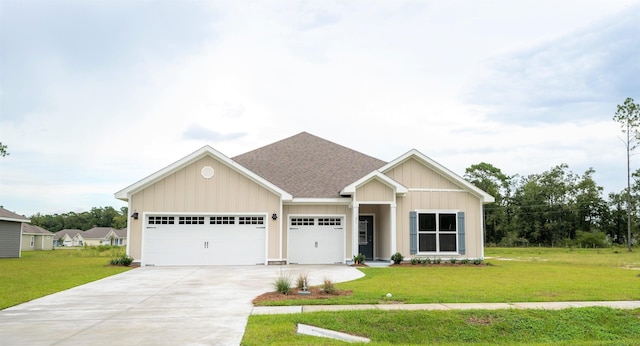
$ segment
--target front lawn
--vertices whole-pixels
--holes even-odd
[[[22,258],[6,258],[0,259],[0,309],[2,309],[93,281],[129,270],[131,268],[109,266],[109,260],[124,253],[124,248],[95,248],[66,249],[62,249],[47,251],[38,251],[22,252]]]
[[[340,289],[353,291],[352,296],[343,296],[317,301],[291,301],[265,302],[270,305],[427,303],[622,300],[640,300],[640,251],[630,252],[618,249],[556,249],[536,248],[514,249],[486,248],[487,266],[406,266],[383,268],[361,268],[366,275],[363,279],[335,285]],[[296,325],[300,323],[341,331],[371,338],[372,344],[501,345],[635,345],[640,344],[640,310],[625,311],[606,308],[583,308],[557,311],[534,310],[460,311],[391,311],[371,310],[250,316],[243,341],[244,345],[268,344],[277,345],[299,344],[322,345],[341,344],[335,340],[296,335]],[[385,298],[386,293],[392,293],[392,298]]]
[[[258,305],[373,304],[394,302],[407,303],[444,303],[578,301],[625,300],[640,300],[640,271],[632,268],[640,269],[640,252],[616,252],[612,249],[601,250],[533,249],[493,249],[487,249],[487,256],[494,257],[485,261],[485,265],[444,266],[428,265],[417,265],[383,268],[360,268],[366,275],[362,279],[335,285],[338,289],[354,291],[352,295],[319,300],[298,301],[294,300],[262,301]],[[392,298],[386,298],[386,293],[392,293]]]
[[[449,345],[471,344],[478,345],[634,345],[640,344],[640,310],[620,310],[595,307],[556,311],[532,310],[420,311],[388,311],[374,310],[308,313],[283,315],[257,315],[251,316],[241,345],[337,345],[346,343],[330,339],[295,334],[298,323],[306,324],[370,338],[372,345],[408,345],[412,344]]]

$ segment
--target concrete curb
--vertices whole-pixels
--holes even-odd
[[[425,310],[431,311],[446,310],[487,310],[510,309],[532,309],[557,310],[573,308],[592,307],[607,307],[617,309],[640,309],[640,301],[599,301],[595,302],[530,302],[508,303],[453,303],[431,304],[373,304],[351,305],[315,305],[293,306],[263,306],[253,307],[252,315],[281,314],[289,314],[324,311],[341,311],[364,310],[404,310],[408,311]]]

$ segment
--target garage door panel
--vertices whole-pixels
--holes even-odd
[[[148,265],[253,265],[265,262],[266,245],[266,229],[264,225],[234,223],[230,224],[210,224],[208,216],[205,223],[200,222],[189,224],[175,224],[147,225],[145,229],[143,251],[143,264]],[[179,216],[175,216],[176,222]],[[186,216],[179,219],[184,220]]]
[[[325,220],[325,218],[303,217],[303,218],[290,219],[289,236],[288,259],[289,263],[308,264],[327,264],[342,263],[344,260],[344,240],[345,236],[342,219],[331,218],[335,222],[319,222],[320,219]]]

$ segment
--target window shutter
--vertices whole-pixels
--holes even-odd
[[[417,253],[417,212],[415,211],[411,211],[410,214],[410,254],[413,255]]]
[[[466,253],[465,244],[465,227],[464,212],[458,212],[458,230],[457,228],[458,236],[458,253],[460,254],[464,254]]]

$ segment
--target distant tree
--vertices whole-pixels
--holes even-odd
[[[495,198],[495,202],[485,206],[484,211],[484,220],[486,230],[485,235],[485,241],[489,243],[498,243],[506,236],[509,231],[509,218],[508,211],[511,183],[512,178],[503,173],[500,169],[488,163],[483,162],[473,165],[466,169],[464,176],[467,181],[491,195]]]
[[[4,157],[10,154],[9,153],[7,150],[7,145],[2,144],[2,142],[0,142],[0,157]]]
[[[75,229],[86,230],[96,226],[101,227],[109,227],[117,229],[127,228],[127,207],[122,207],[119,212],[110,206],[105,207],[93,207],[90,211],[77,213],[75,212],[70,212],[63,214],[43,215],[38,213],[30,217],[32,225],[40,226],[52,232],[56,232],[65,229]]]
[[[631,232],[632,228],[631,221],[632,216],[631,193],[631,178],[630,157],[632,152],[637,148],[640,141],[640,104],[636,104],[632,98],[627,98],[622,105],[618,105],[613,120],[617,122],[621,125],[621,129],[626,138],[622,139],[626,147],[627,161],[627,234],[628,250],[632,252],[632,241]]]

